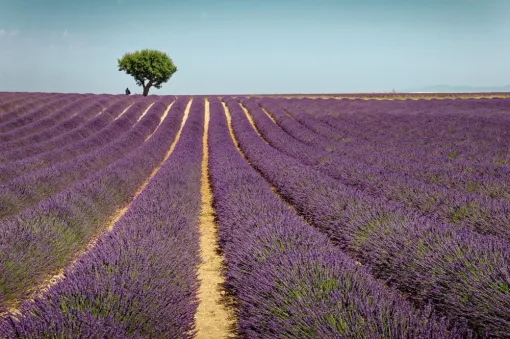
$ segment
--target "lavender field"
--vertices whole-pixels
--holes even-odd
[[[510,98],[450,98],[413,100],[325,97],[229,96],[142,96],[40,93],[0,93],[0,338],[10,338],[276,338],[510,338]]]

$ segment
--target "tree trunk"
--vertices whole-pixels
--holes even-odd
[[[153,85],[153,80],[149,80],[148,83],[143,85],[143,90],[144,88],[143,95],[146,96],[147,96],[149,92],[150,87]]]

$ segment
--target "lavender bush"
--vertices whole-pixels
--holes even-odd
[[[3,148],[11,142],[41,131],[69,118],[75,113],[74,109],[83,107],[90,102],[89,96],[77,97],[77,100],[55,110],[45,117],[27,125],[16,129],[10,132],[5,133],[0,136]]]
[[[323,132],[325,128],[334,128],[335,132],[326,132],[325,136],[341,141],[342,154],[349,154],[363,162],[376,163],[385,168],[405,173],[431,184],[436,184],[449,188],[456,188],[472,193],[478,192],[493,198],[503,198],[510,201],[510,187],[506,179],[510,173],[507,166],[484,166],[463,160],[455,164],[449,156],[455,156],[456,146],[451,146],[448,155],[441,157],[420,150],[418,146],[419,140],[415,142],[415,149],[407,150],[401,147],[400,142],[387,136],[379,136],[375,131],[380,128],[382,118],[375,122],[372,127],[362,126],[349,120],[357,114],[350,114],[346,120],[339,120],[323,112],[315,101],[303,106],[310,112],[319,119],[322,125],[318,126],[316,121],[295,116],[300,122],[313,129],[317,128]],[[509,163],[503,158],[492,158],[495,163],[503,160],[502,164]],[[287,113],[294,115],[294,109],[290,109]],[[327,112],[333,114],[330,108]],[[383,117],[385,112],[379,112]],[[497,120],[502,121],[501,115]],[[437,125],[435,129],[441,129]],[[423,162],[423,158],[429,161]],[[467,129],[466,125],[462,130]]]
[[[3,222],[0,228],[0,263],[6,263],[0,273],[0,284],[4,298],[0,304],[26,296],[29,289],[38,284],[49,274],[68,263],[74,253],[80,249],[105,228],[112,215],[131,201],[137,191],[153,170],[163,159],[179,129],[184,107],[189,99],[181,96],[173,105],[167,117],[149,140],[136,150],[113,164],[71,187],[41,202],[13,219]]]
[[[34,108],[44,103],[66,96],[66,94],[48,94],[44,95],[36,94],[29,94],[24,93],[20,95],[14,95],[12,101],[3,101],[0,105],[0,111],[4,112],[0,116],[0,126],[7,123],[11,120],[19,118],[26,114],[30,112],[31,108]]]
[[[285,155],[268,145],[256,134],[238,103],[228,99],[227,104],[232,111],[234,128],[241,147],[255,168],[259,169],[270,182],[277,188],[281,195],[290,201],[304,217],[330,237],[341,248],[346,250],[370,268],[375,276],[389,282],[418,303],[431,302],[437,309],[454,318],[467,318],[472,327],[479,331],[487,330],[492,336],[502,336],[510,331],[510,305],[507,291],[510,286],[510,255],[508,244],[494,237],[482,236],[465,229],[457,229],[425,219],[401,209],[398,204],[389,204],[386,200],[370,196],[347,186]]]
[[[63,95],[48,101],[45,105],[37,105],[35,109],[28,114],[26,114],[14,120],[12,120],[0,125],[0,141],[7,141],[10,140],[3,135],[6,133],[12,133],[16,129],[30,124],[51,114],[53,110],[63,107],[65,105],[75,101],[79,98],[79,95]],[[19,110],[23,110],[20,107]]]
[[[0,97],[0,124],[5,123],[12,119],[18,116],[11,112],[18,107],[19,107],[28,103],[43,99],[49,95],[39,95],[35,94],[27,95],[26,93],[22,95],[18,94],[13,94],[9,95],[4,93]]]
[[[228,297],[236,309],[238,338],[506,338],[510,332],[509,165],[510,120],[508,99],[397,101],[223,97],[232,115],[232,127],[241,150],[235,148],[220,98],[212,96],[209,135],[209,167]],[[204,129],[204,96],[195,96],[177,146],[167,162],[162,163],[180,128],[189,97],[91,95],[44,93],[0,93],[0,234],[0,338],[191,338],[195,335],[194,318],[198,302],[197,266],[200,262],[199,227],[202,144]],[[48,278],[63,270],[63,279],[43,290]],[[248,108],[259,133],[254,130],[239,102]],[[173,101],[172,107],[163,121],[164,111]],[[17,307],[20,313],[9,313],[8,307]],[[151,109],[141,118],[141,113],[153,102]],[[129,207],[120,220],[114,218]]]
[[[73,154],[66,151],[68,160],[43,169],[20,176],[3,186],[0,196],[0,218],[6,218],[71,185],[75,182],[92,175],[96,172],[128,154],[144,143],[145,139],[152,133],[159,123],[166,106],[161,103],[154,104],[140,122],[136,123],[137,119],[147,107],[148,103],[140,103],[131,107],[122,118],[116,120],[110,134],[102,138],[96,138],[97,149],[92,152],[76,157],[69,157]],[[123,131],[127,134],[122,135]]]
[[[220,244],[225,255],[227,270],[227,286],[237,298],[239,322],[238,329],[241,337],[254,338],[466,338],[471,336],[463,326],[451,328],[446,320],[438,318],[428,310],[417,311],[397,293],[374,280],[367,269],[359,266],[335,247],[325,236],[306,224],[272,192],[267,182],[246,162],[235,148],[230,137],[222,106],[217,99],[211,99],[210,154],[210,171],[213,187],[215,207],[220,229]],[[234,110],[233,115],[241,114]]]
[[[94,145],[101,145],[101,139],[108,135],[112,134],[113,125],[112,122],[126,109],[133,103],[130,98],[129,100],[122,100],[110,106],[104,111],[82,127],[45,142],[30,145],[8,153],[2,154],[18,160],[12,160],[7,163],[0,164],[0,183],[4,183],[15,177],[25,173],[56,164],[67,159],[73,155],[79,155],[90,151],[94,149]],[[95,110],[94,105],[90,109]]]
[[[288,134],[281,130],[271,121],[257,104],[251,100],[242,100],[243,104],[248,108],[260,133],[275,148],[332,177],[340,180],[345,184],[358,188],[372,195],[403,203],[403,209],[419,210],[423,215],[441,219],[445,222],[469,228],[481,234],[492,234],[510,240],[510,202],[488,199],[483,196],[445,188],[437,185],[428,184],[398,172],[390,171],[378,166],[367,165],[352,157],[342,156],[333,152],[327,152],[340,146],[330,142],[327,138],[317,135],[288,116],[277,106],[267,103],[263,100],[259,101]]]
[[[0,152],[2,152],[29,145],[42,142],[59,136],[64,133],[72,130],[87,122],[109,106],[118,101],[119,97],[109,96],[96,97],[92,102],[89,98],[80,100],[65,107],[54,114],[59,115],[70,115],[67,119],[63,118],[58,124],[56,120],[48,118],[43,129],[39,132],[30,134],[23,137],[18,134],[18,139],[10,142],[5,142],[0,145]]]
[[[119,221],[111,233],[105,234],[91,251],[84,255],[74,268],[66,270],[64,280],[50,289],[45,295],[25,305],[20,316],[10,316],[0,324],[0,335],[13,338],[69,337],[92,338],[193,338],[194,313],[197,307],[197,266],[200,262],[198,220],[201,204],[200,191],[202,145],[199,141],[203,135],[204,103],[193,101],[189,117],[173,154],[144,190],[134,201],[130,209]]]

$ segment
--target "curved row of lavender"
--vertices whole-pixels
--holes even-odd
[[[33,93],[27,94],[26,92],[22,94],[11,94],[13,95],[2,94],[0,97],[0,125],[6,123],[12,119],[18,118],[22,115],[21,111],[14,112],[15,109],[36,101],[41,100],[52,95],[44,94],[42,95]],[[26,105],[24,112],[27,112]]]
[[[198,220],[201,204],[200,188],[201,181],[202,143],[196,141],[201,139],[204,129],[204,100],[192,102],[190,114],[174,152],[110,233],[101,237],[94,248],[81,257],[76,267],[66,270],[64,280],[50,289],[45,295],[26,305],[21,315],[0,323],[0,336],[11,338],[40,338],[44,337],[89,338],[189,338],[193,336],[194,316],[197,306],[197,267],[200,261]]]
[[[369,129],[362,129],[358,133],[370,133],[370,129],[379,125],[380,129],[372,134],[372,138],[381,139],[381,136],[389,138],[386,140],[398,139],[403,148],[413,149],[413,140],[418,142],[418,149],[423,149],[446,155],[452,151],[447,148],[455,143],[460,153],[455,157],[449,157],[453,165],[456,161],[469,160],[470,155],[489,156],[494,154],[483,154],[484,147],[489,147],[488,152],[505,146],[503,138],[509,138],[507,128],[509,124],[508,112],[509,104],[508,99],[488,100],[481,100],[469,100],[441,102],[435,101],[417,104],[412,107],[398,109],[399,103],[381,103],[377,111],[374,111],[375,104],[369,112],[369,106],[355,112],[355,114],[347,115],[345,111],[334,111],[335,103],[331,101],[324,101],[316,107],[329,108],[328,112],[337,118],[347,122],[355,122]],[[461,143],[468,140],[469,144]]]
[[[2,147],[9,147],[12,142],[24,137],[28,136],[31,134],[39,132],[60,122],[69,118],[77,112],[72,108],[82,105],[86,103],[90,103],[91,99],[91,95],[81,95],[76,97],[75,100],[56,109],[50,107],[50,114],[41,117],[41,118],[21,127],[0,135],[0,138],[2,142]]]
[[[278,101],[286,112],[302,124],[315,132],[332,140],[342,155],[351,157],[368,164],[375,165],[416,178],[430,184],[435,184],[449,188],[456,188],[469,193],[477,192],[492,198],[504,198],[510,201],[510,189],[507,180],[485,174],[475,173],[473,168],[467,167],[462,171],[450,168],[450,163],[444,163],[440,165],[429,165],[410,160],[406,156],[400,157],[390,154],[392,150],[399,152],[398,144],[393,147],[381,145],[379,141],[369,143],[366,136],[361,137],[354,135],[361,129],[355,125],[351,125],[344,121],[339,121],[321,111],[311,103],[304,107],[306,112],[313,115],[316,119],[299,112],[301,107],[290,106],[286,100]]]
[[[31,109],[36,107],[42,103],[51,101],[57,98],[62,98],[68,94],[45,94],[23,93],[15,96],[1,96],[0,111],[0,127],[31,112]]]
[[[402,149],[406,149],[412,153],[417,148],[425,154],[434,152],[440,155],[449,155],[452,151],[450,146],[455,146],[457,155],[449,157],[453,163],[464,160],[485,163],[499,150],[506,151],[506,143],[510,137],[508,129],[510,125],[508,114],[510,103],[508,99],[499,99],[495,100],[479,99],[481,100],[420,102],[411,105],[396,101],[392,102],[372,103],[366,102],[361,106],[357,107],[354,114],[349,114],[346,121],[356,123],[360,128],[360,133],[370,133],[371,138],[383,139],[383,145],[390,140],[397,139]],[[335,116],[343,120],[346,116],[345,110],[353,107],[347,104],[339,110],[338,101],[325,101],[321,100],[316,107],[323,106]]]
[[[481,332],[485,330],[494,336],[503,336],[510,332],[510,253],[508,243],[495,237],[480,235],[468,230],[455,228],[423,218],[381,198],[371,196],[321,173],[282,153],[264,142],[252,127],[237,101],[229,99],[227,103],[232,112],[234,129],[239,135],[238,140],[248,159],[308,221],[317,227],[338,245],[371,269],[373,274],[407,294],[409,298],[419,304],[430,302],[439,310],[454,318],[466,318],[474,329]]]
[[[50,166],[37,171],[28,173],[17,177],[6,184],[0,186],[0,218],[10,217],[16,213],[39,202],[46,197],[50,196],[80,180],[88,177],[127,155],[145,142],[145,140],[157,127],[166,108],[163,104],[156,105],[155,109],[145,116],[138,122],[138,120],[151,103],[144,99],[130,107],[123,116],[110,125],[110,133],[105,135],[95,135],[92,145],[97,148],[93,151],[73,157],[67,152],[62,152],[66,157],[66,161],[54,163]],[[84,152],[84,147],[79,147],[80,152]]]
[[[340,146],[333,144],[330,139],[317,134],[307,128],[284,113],[275,101],[260,99],[256,100],[277,122],[278,126],[271,121],[260,107],[252,100],[244,98],[243,103],[249,110],[260,133],[272,146],[285,153],[346,184],[360,189],[372,195],[403,203],[402,208],[421,211],[422,215],[441,219],[445,222],[457,224],[461,227],[467,227],[481,234],[492,234],[510,240],[510,201],[496,201],[480,195],[466,193],[453,189],[447,189],[438,185],[428,184],[398,172],[390,171],[378,166],[365,164],[357,159],[327,151],[336,148],[341,151]]]
[[[18,94],[12,93],[1,93],[0,96],[0,117],[2,117],[2,120],[0,120],[0,123],[2,123],[4,114],[17,105],[22,103],[23,101],[23,97],[27,100],[34,99],[38,96],[35,93],[30,96],[24,95],[26,96],[22,96]]]
[[[416,136],[427,143],[420,143],[419,147],[428,153],[437,152],[448,156],[454,165],[466,161],[485,166],[493,166],[493,159],[500,156],[499,151],[507,151],[506,146],[510,138],[509,130],[510,122],[508,115],[508,111],[510,107],[510,100],[500,99],[498,100],[484,100],[461,103],[456,106],[446,106],[434,110],[432,105],[429,109],[433,112],[426,114],[414,113],[418,114],[414,122],[415,128],[410,131],[412,133],[405,133],[408,128],[403,128],[407,121],[402,121],[399,136],[400,142],[407,148],[412,149],[412,141]],[[405,114],[396,114],[392,120],[386,123],[392,124]],[[455,145],[455,154],[448,148]],[[414,116],[408,116],[408,120],[414,120]],[[382,130],[387,133],[387,127]],[[411,122],[409,129],[414,126]]]
[[[18,118],[5,123],[0,125],[0,141],[4,142],[9,141],[12,137],[12,133],[18,129],[26,126],[30,124],[35,123],[39,120],[44,118],[49,115],[55,110],[75,101],[81,96],[79,95],[61,95],[63,96],[56,97],[51,100],[46,101],[44,105],[37,104],[31,112]]]
[[[325,113],[320,104],[302,99],[309,104],[296,103],[317,119],[324,124],[317,126],[317,121],[304,121],[298,117],[294,117],[300,122],[322,134],[340,142],[344,148],[344,153],[357,157],[362,161],[372,163],[377,163],[386,168],[407,173],[420,180],[441,185],[447,187],[452,187],[464,190],[468,192],[478,192],[494,198],[500,197],[510,200],[510,188],[507,180],[508,166],[497,166],[474,164],[461,160],[456,163],[447,156],[430,155],[426,152],[420,152],[418,146],[415,151],[411,150],[407,151],[400,147],[399,143],[392,138],[384,137],[377,138],[377,132],[371,133],[379,126],[376,122],[369,131],[365,131],[366,125],[362,126],[346,119],[340,120]],[[323,132],[328,127],[334,129],[334,132]],[[424,158],[435,159],[434,161],[422,162]],[[292,116],[295,109],[291,108],[287,111]],[[333,113],[331,109],[327,109],[328,113]],[[468,125],[462,129],[470,129]],[[388,145],[388,140],[393,143]],[[374,133],[376,137],[370,136]]]
[[[66,146],[61,143],[55,145],[54,141],[59,139],[52,139],[45,141],[41,143],[34,143],[17,148],[2,152],[0,152],[0,162],[6,163],[7,162],[12,162],[28,158],[46,151],[50,150],[49,145],[54,148],[57,146]],[[116,103],[119,105],[113,104],[109,107],[117,109],[115,113],[116,116],[120,114],[123,110],[118,113],[118,109],[122,109],[123,104],[127,107],[131,104],[135,103],[140,104],[144,102],[149,102],[149,100],[142,100],[134,101],[127,98],[125,100],[121,100]],[[85,110],[86,104],[82,106],[75,109],[83,115],[90,115],[89,110]],[[95,110],[97,106],[91,106],[91,109]],[[56,134],[54,137],[58,138],[62,136]],[[112,113],[112,108],[108,110]],[[100,112],[95,111],[96,114]],[[76,135],[79,133],[72,133]]]
[[[462,139],[456,143],[450,143],[443,141],[443,150],[439,147],[432,146],[427,152],[421,144],[426,144],[435,139],[440,142],[445,138],[441,135],[437,138],[429,138],[424,140],[416,139],[414,150],[412,146],[406,148],[400,145],[400,140],[396,140],[395,149],[388,149],[387,153],[396,150],[407,158],[429,165],[443,166],[447,163],[449,167],[459,172],[465,171],[485,177],[505,178],[510,175],[508,151],[507,146],[509,140],[506,120],[508,114],[510,99],[494,102],[491,107],[497,108],[498,103],[502,104],[504,111],[500,114],[495,114],[488,124],[483,118],[491,118],[478,116],[470,121],[464,121],[463,117],[468,114],[469,110],[454,110],[450,113],[444,112],[439,108],[432,106],[431,110],[440,110],[437,114],[429,118],[430,121],[423,124],[432,124],[438,132],[446,129],[449,133],[453,128],[463,132]],[[479,139],[484,139],[479,133],[472,137],[464,135],[466,131],[482,129],[485,135],[490,135],[486,139],[493,139],[488,143],[489,149],[481,147]],[[442,126],[447,114],[452,114],[457,117],[457,124],[448,128]],[[465,159],[466,148],[474,150],[477,160]],[[390,135],[377,138],[382,140],[380,147],[385,147],[385,140],[394,140]],[[384,130],[378,120],[374,127]],[[496,129],[496,124],[502,125],[503,130]],[[363,130],[362,126],[356,125],[359,129]],[[403,131],[399,134],[406,135]],[[329,113],[334,114],[334,110]],[[403,112],[400,116],[405,115]]]
[[[20,132],[17,139],[0,144],[0,154],[17,149],[45,141],[57,137],[65,131],[72,130],[81,124],[85,123],[112,104],[120,100],[119,96],[105,95],[93,99],[89,98],[81,99],[76,102],[66,106],[56,112],[50,117],[40,120],[38,124],[34,124],[34,128],[25,132],[23,137]],[[94,107],[98,110],[90,109]]]
[[[438,318],[428,311],[418,312],[398,293],[373,279],[366,268],[358,267],[354,261],[345,255],[322,234],[304,222],[271,191],[271,187],[248,163],[236,149],[230,136],[223,108],[218,98],[211,98],[210,102],[211,124],[209,132],[210,172],[217,218],[219,225],[220,245],[225,255],[227,286],[237,299],[239,323],[238,330],[241,337],[258,338],[469,338],[469,332],[463,326],[448,330],[447,320]],[[236,127],[235,135],[241,139],[250,134],[249,129]],[[232,114],[238,115],[243,113],[233,107]]]
[[[172,96],[152,96],[149,98],[132,96],[128,97],[115,95],[80,95],[79,97],[87,97],[74,102],[57,110],[50,116],[39,120],[22,128],[16,129],[11,133],[15,139],[9,142],[5,142],[0,145],[0,162],[11,161],[33,155],[33,148],[43,143],[60,136],[66,132],[69,132],[92,119],[115,103],[125,102],[126,103],[141,102],[146,99],[153,102],[160,100],[167,102],[176,98]],[[72,116],[68,119],[64,119],[64,116]],[[115,114],[120,113],[115,110]]]
[[[101,113],[81,127],[74,130],[68,131],[50,140],[44,142],[33,144],[12,152],[11,157],[18,153],[19,160],[10,161],[9,163],[0,164],[0,183],[5,183],[20,175],[50,166],[66,160],[73,157],[90,152],[102,145],[101,141],[105,138],[111,138],[117,136],[113,122],[121,118],[121,114],[135,102],[127,99],[116,102],[108,107]],[[101,108],[96,105],[80,113],[87,114],[91,111],[95,112]]]
[[[0,230],[0,284],[3,288],[0,297],[0,308],[10,301],[26,297],[31,288],[41,283],[46,277],[67,264],[74,253],[81,250],[87,243],[105,229],[110,218],[133,199],[138,189],[164,158],[179,129],[188,97],[182,97],[176,100],[167,116],[151,137],[134,151],[103,169],[70,187],[63,190],[13,218],[1,223]],[[158,112],[166,109],[168,102],[161,101],[151,107],[151,112]]]
[[[9,217],[22,210],[35,204],[46,197],[50,196],[80,180],[88,177],[129,154],[141,146],[157,127],[166,108],[163,104],[158,105],[139,121],[138,120],[151,103],[146,100],[137,103],[130,107],[122,117],[113,122],[105,135],[96,135],[91,146],[96,148],[92,151],[73,157],[67,152],[61,152],[66,158],[64,162],[52,161],[56,162],[50,166],[37,171],[28,173],[17,177],[1,187],[0,200],[3,206],[0,210],[0,218]],[[87,148],[81,147],[78,152],[83,153]]]

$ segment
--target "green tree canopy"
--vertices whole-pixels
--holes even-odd
[[[177,69],[172,60],[166,53],[157,50],[147,49],[143,49],[143,50],[125,54],[122,58],[118,60],[119,71],[124,71],[128,74],[134,77],[137,85],[143,87],[143,95],[147,97],[150,87],[161,88],[162,84],[167,82]]]

